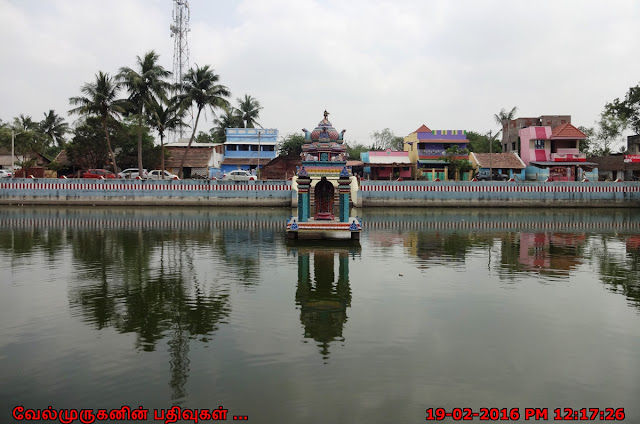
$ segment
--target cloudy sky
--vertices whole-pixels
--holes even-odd
[[[248,0],[189,0],[191,15],[189,39],[190,64],[211,65],[235,98],[250,94],[263,104],[260,122],[264,127],[279,128],[281,136],[316,126],[326,108],[336,129],[347,128],[346,140],[368,144],[372,132],[388,127],[397,135],[407,135],[424,123],[432,129],[463,129],[481,132],[498,129],[492,118],[502,108],[518,107],[520,117],[546,114],[571,114],[574,125],[592,126],[606,102],[624,96],[629,87],[640,83],[640,2],[636,0]],[[173,40],[170,35],[173,0],[0,0],[0,36],[2,64],[0,71],[0,118],[5,122],[22,113],[40,120],[49,108],[64,115],[70,108],[67,98],[79,95],[82,84],[93,80],[97,70],[116,73],[121,66],[134,66],[136,57],[154,49],[167,69],[172,70]],[[201,129],[211,127],[211,116]]]

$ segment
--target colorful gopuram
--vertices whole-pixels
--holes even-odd
[[[287,224],[287,232],[291,238],[297,238],[299,233],[304,232],[313,234],[332,232],[351,232],[351,239],[358,239],[362,224],[358,218],[349,217],[349,204],[352,178],[346,167],[346,148],[343,143],[343,136],[346,130],[339,133],[332,125],[328,118],[329,113],[325,110],[324,117],[313,131],[303,130],[305,134],[305,143],[302,148],[302,165],[295,179],[298,192],[298,212],[297,217],[291,217]],[[335,204],[336,188],[338,192],[339,203],[336,217]]]

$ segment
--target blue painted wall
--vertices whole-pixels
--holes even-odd
[[[228,128],[226,131],[225,158],[260,159],[260,167],[262,167],[277,156],[277,151],[278,129],[233,128]],[[250,165],[221,165],[221,172],[224,173],[238,169],[250,170]]]

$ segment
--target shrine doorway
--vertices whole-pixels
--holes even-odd
[[[334,196],[334,185],[323,176],[320,181],[316,185],[314,191],[314,198],[315,208],[314,219],[319,220],[333,220],[334,218],[333,210]]]

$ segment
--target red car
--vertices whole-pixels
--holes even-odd
[[[82,178],[103,179],[114,179],[118,177],[115,174],[110,171],[103,169],[88,169],[82,173]]]

